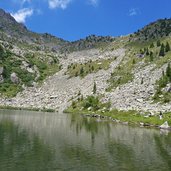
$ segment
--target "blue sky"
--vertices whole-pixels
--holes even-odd
[[[0,8],[2,8],[13,15],[17,21],[23,23],[31,30],[39,33],[43,33],[47,32],[61,38],[68,40],[77,40],[85,37],[91,34],[116,36],[125,35],[133,32],[151,22],[161,18],[171,18],[171,0],[7,0],[0,0]]]

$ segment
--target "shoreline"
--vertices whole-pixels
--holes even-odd
[[[104,120],[106,119],[113,122],[118,123],[125,125],[131,125],[148,128],[155,128],[165,130],[170,130],[171,132],[171,126],[167,127],[169,128],[161,128],[160,126],[167,121],[171,125],[171,113],[165,113],[163,119],[159,119],[157,115],[152,116],[150,117],[146,117],[143,115],[142,115],[136,111],[118,111],[116,110],[112,112],[103,112],[105,113],[96,112],[84,111],[67,109],[63,111],[65,112],[64,113],[78,114],[84,116],[82,117],[87,117],[99,119]],[[118,112],[115,116],[114,112],[116,111]],[[133,112],[132,113],[132,114],[129,113]]]
[[[0,111],[1,109],[10,110],[18,110],[22,111],[20,110],[27,111],[33,111],[37,112],[35,111],[39,112],[37,111],[42,112],[46,112],[50,113],[57,112],[59,112],[54,110],[54,109],[43,108],[45,109],[35,108],[27,108],[19,107],[5,106],[0,106]]]
[[[161,125],[167,121],[169,124],[170,125],[171,125],[171,113],[164,113],[163,116],[164,116],[163,119],[159,119],[157,115],[156,115],[149,117],[144,117],[146,116],[139,113],[141,112],[133,111],[119,111],[115,109],[116,110],[105,112],[95,112],[84,110],[80,111],[80,110],[68,108],[63,111],[63,113],[74,114],[78,114],[83,116],[84,117],[88,117],[102,120],[102,121],[106,119],[107,121],[111,121],[117,123],[119,123],[125,125],[132,125],[140,127],[150,128],[154,128],[167,130],[171,131],[171,126],[167,127],[169,128],[160,128]],[[17,110],[22,111],[20,110],[27,111],[47,112],[49,113],[58,112],[53,109],[49,109],[45,108],[46,109],[34,108],[24,108],[20,107],[4,106],[0,106],[0,111],[1,109],[10,110]],[[115,113],[116,111],[116,115]]]

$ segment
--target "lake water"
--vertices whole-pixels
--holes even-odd
[[[171,171],[171,133],[166,131],[162,132],[159,130],[125,126],[111,122],[100,122],[93,119],[80,117],[79,115],[64,114],[21,111],[0,110],[0,171],[69,171]]]

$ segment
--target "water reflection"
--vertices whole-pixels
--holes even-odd
[[[18,125],[15,125],[12,121],[4,119],[5,120],[1,120],[0,125],[0,170],[2,171],[9,170],[13,171],[17,170],[18,171],[22,170],[20,171],[26,170],[24,171],[36,170],[36,169],[40,170],[44,169],[48,170],[49,166],[53,161],[54,156],[53,152],[48,146],[43,143],[42,142],[37,135],[32,135],[30,138],[25,130],[20,130]],[[47,162],[48,160],[48,166],[47,164],[46,160]]]
[[[81,117],[78,115],[57,114],[49,113],[39,113],[23,111],[12,111],[0,110],[0,170],[32,170],[30,171],[39,170],[43,171],[46,170],[71,170],[75,171],[86,170],[96,170],[100,171],[117,170],[121,171],[148,170],[152,171],[155,170],[171,170],[171,133],[167,131],[167,134],[161,134],[159,130],[154,129],[136,128],[130,127],[123,125],[115,124],[111,122],[98,122],[94,119]]]
[[[86,117],[81,117],[77,114],[73,114],[69,117],[71,117],[71,121],[70,128],[74,128],[75,127],[76,132],[78,136],[79,136],[82,131],[84,130],[89,134],[91,135],[91,142],[93,146],[95,142],[95,136],[98,134],[103,133],[102,130],[103,129],[107,129],[104,131],[108,134],[105,135],[109,135],[110,129],[110,122],[97,122],[97,120],[92,118]]]
[[[168,144],[168,142],[171,142],[171,136],[169,137],[164,137],[154,136],[154,141],[155,139],[156,146],[158,153],[161,157],[162,161],[165,162],[165,163],[169,169],[170,171],[171,169],[171,144]]]

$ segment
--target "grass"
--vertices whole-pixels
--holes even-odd
[[[103,103],[97,98],[99,97],[89,96],[84,99],[75,101],[73,101],[72,105],[65,110],[64,112],[69,113],[86,114],[95,115],[93,114],[98,114],[102,116],[110,117],[113,119],[118,120],[122,122],[128,122],[129,124],[140,125],[140,123],[143,123],[150,126],[159,126],[163,124],[166,120],[171,126],[171,113],[167,113],[163,114],[163,118],[164,119],[160,120],[158,115],[155,115],[151,117],[145,117],[146,113],[142,114],[136,111],[120,111],[116,109],[114,109],[110,111],[110,103]]]
[[[4,67],[3,76],[4,82],[0,84],[0,95],[3,97],[15,97],[18,92],[22,91],[22,85],[29,86],[27,87],[32,86],[32,82],[36,81],[40,83],[48,76],[52,75],[57,72],[61,69],[61,65],[59,63],[58,59],[54,56],[50,54],[44,53],[42,59],[42,54],[38,52],[28,52],[24,54],[24,58],[23,56],[19,56],[15,54],[10,50],[12,49],[4,48],[0,43],[0,67]],[[31,73],[29,72],[25,69],[21,67],[23,65],[21,61],[24,61],[28,63],[29,67],[33,68],[35,65],[38,68],[40,76],[37,81],[36,79],[35,79],[37,75],[36,73]],[[11,79],[10,77],[13,72],[15,72],[20,81],[18,84],[12,83]],[[47,60],[51,59],[51,64],[47,63],[50,62]]]
[[[166,63],[171,60],[171,52],[167,52],[164,57],[160,57],[159,55],[160,47],[161,46],[157,47],[157,40],[151,40],[147,42],[132,42],[128,43],[127,48],[129,48],[133,49],[134,53],[136,54],[140,54],[140,50],[141,51],[148,48],[149,52],[153,52],[153,60],[150,59],[150,55],[148,55],[144,54],[143,62],[144,61],[146,63],[152,63],[156,64],[156,68],[158,68],[162,66]],[[170,38],[161,38],[160,41],[161,45],[162,43],[166,45],[166,41],[167,42],[171,45],[171,41]],[[155,45],[153,46],[155,47],[151,47],[151,44]]]
[[[125,122],[129,122],[131,124],[135,124],[144,123],[148,125],[148,124],[151,125],[158,126],[162,124],[166,121],[168,121],[170,125],[171,123],[171,114],[165,114],[163,115],[163,119],[161,120],[160,121],[159,116],[155,115],[157,116],[148,117],[144,117],[144,115],[142,115],[135,111],[119,111],[115,109],[115,110],[112,111],[108,113],[104,114],[105,115],[106,115],[113,118],[114,119],[121,120],[119,121]]]
[[[160,102],[162,104],[167,103],[171,101],[171,93],[169,92],[163,92],[159,90],[160,91],[157,90],[153,98],[154,102],[155,103]]]
[[[51,113],[56,111],[54,109],[42,108],[44,109],[34,108],[26,108],[20,107],[6,106],[0,106],[0,109],[4,109],[13,110],[21,110],[34,111],[48,112],[50,112]]]
[[[44,61],[42,61],[41,56],[41,54],[37,53],[33,54],[29,54],[29,53],[25,55],[27,59],[31,65],[36,65],[40,73],[40,77],[38,78],[38,82],[42,82],[46,77],[54,74],[60,70],[61,69],[61,65],[59,63],[58,59],[57,59],[52,56],[50,56],[53,60],[54,62],[52,64],[48,64],[48,58],[45,57]]]
[[[156,62],[155,60],[156,67],[154,68],[158,68],[164,66],[162,65],[169,63],[167,62],[171,62],[171,51],[167,53],[164,57],[160,57]]]
[[[171,101],[171,92],[163,89],[168,85],[166,84],[170,84],[171,83],[171,79],[170,77],[171,73],[171,69],[169,69],[169,71],[167,66],[166,73],[164,71],[161,78],[157,81],[156,80],[157,89],[154,96],[153,97],[154,102],[156,102],[167,103]],[[168,66],[170,66],[169,64]]]
[[[0,84],[0,94],[1,96],[10,97],[14,97],[18,92],[22,91],[22,87],[19,85],[12,84],[8,83],[2,83],[4,84]]]
[[[83,64],[77,63],[72,64],[68,66],[67,72],[64,74],[68,74],[71,77],[75,77],[79,76],[79,77],[83,78],[87,75],[91,73],[95,73],[102,69],[106,70],[109,69],[110,64],[114,59],[112,58],[110,59],[105,59],[93,61],[91,60]]]
[[[86,110],[82,110],[69,108],[63,112],[69,113],[86,114],[95,115],[93,114],[98,114],[102,116],[105,116],[110,117],[115,120],[119,120],[121,122],[128,122],[128,124],[139,125],[141,124],[139,123],[144,123],[145,125],[154,126],[158,126],[162,125],[165,121],[168,121],[169,125],[171,125],[171,113],[167,113],[163,114],[163,118],[161,121],[157,115],[150,117],[144,117],[144,115],[142,115],[135,111],[120,111],[116,109],[111,110],[113,111],[103,112],[96,111],[94,112]]]
[[[157,40],[155,40],[151,41],[142,43],[138,42],[134,43],[130,43],[128,46],[128,47],[133,49],[131,50],[135,53],[133,54],[141,54],[141,52],[144,56],[142,59],[145,64],[147,65],[151,64],[155,64],[155,66],[153,69],[153,70],[157,69],[161,67],[165,64],[167,64],[171,62],[171,51],[167,52],[166,51],[164,56],[159,56],[159,54],[161,46],[157,46]],[[167,103],[171,101],[171,93],[169,92],[162,91],[162,89],[166,87],[167,83],[169,83],[170,78],[167,78],[166,80],[166,76],[163,75],[163,72],[162,74],[163,76],[157,81],[156,82],[156,92],[154,96],[152,97],[154,101],[154,103],[159,102],[163,103]],[[165,46],[167,42],[171,45],[171,40],[168,38],[163,38],[159,40],[161,45],[163,43]],[[147,48],[149,53],[147,56]],[[152,53],[152,54],[150,57],[150,53]],[[150,45],[153,44],[153,47]],[[116,80],[115,81],[116,83]]]
[[[128,83],[128,82],[133,80],[133,75],[132,71],[135,65],[136,61],[136,59],[131,58],[127,61],[129,62],[123,63],[117,67],[111,75],[111,78],[108,80],[109,86],[106,91],[110,91],[115,88],[119,86],[120,85],[122,85]]]

